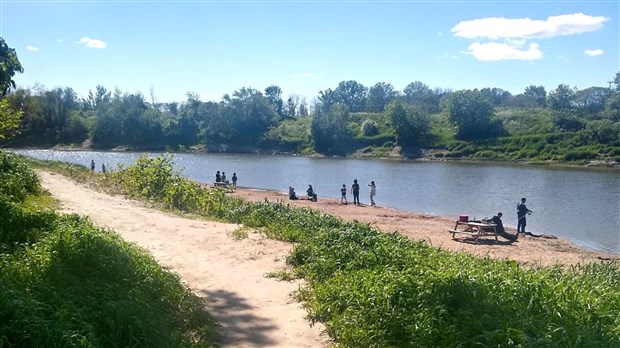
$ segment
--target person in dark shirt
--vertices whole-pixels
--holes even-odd
[[[217,171],[215,177],[215,182],[217,183],[221,182],[221,176],[220,171]]]
[[[232,183],[233,187],[235,187],[236,189],[237,183],[237,178],[238,180],[236,173],[233,173],[232,179]]]
[[[522,198],[520,203],[518,203],[517,208],[517,214],[518,220],[517,229],[517,233],[525,233],[526,221],[526,215],[528,215],[532,213],[532,211],[527,208],[525,204],[526,200],[526,198]]]
[[[503,234],[505,233],[505,229],[502,222],[501,218],[503,215],[500,211],[497,215],[493,216],[493,217],[491,220],[492,223],[496,225],[496,230],[498,234]]]
[[[499,235],[511,241],[516,241],[518,237],[518,233],[517,235],[513,235],[509,233],[507,233],[503,225],[501,218],[504,215],[500,212],[498,212],[497,215],[493,216],[493,218],[489,220],[486,220],[486,222],[492,223],[496,225],[495,229],[498,235]]]
[[[358,183],[357,179],[355,179],[353,185],[352,183],[351,189],[353,196],[355,206],[356,205],[360,205],[359,197],[359,193],[360,187]]]
[[[289,188],[289,199],[292,200],[298,200],[298,197],[297,197],[294,189],[291,185]]]
[[[314,191],[312,185],[309,185],[307,192],[308,200],[315,202],[317,201],[317,195]]]

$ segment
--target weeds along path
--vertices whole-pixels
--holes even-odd
[[[120,234],[124,239],[150,251],[160,264],[179,274],[183,282],[197,294],[208,299],[210,310],[222,326],[218,329],[221,336],[220,343],[224,347],[328,347],[327,337],[321,334],[325,327],[318,324],[311,327],[305,317],[306,313],[290,295],[301,285],[295,282],[281,282],[265,277],[265,273],[285,267],[285,258],[292,245],[264,238],[258,233],[250,233],[247,239],[236,240],[228,234],[239,227],[237,225],[184,218],[146,207],[138,202],[97,192],[61,175],[45,172],[39,172],[42,184],[54,197],[60,200],[62,212],[86,215],[97,225],[109,228]]]

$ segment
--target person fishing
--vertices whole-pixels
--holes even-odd
[[[533,211],[527,208],[525,204],[526,200],[526,198],[521,198],[521,202],[517,204],[517,215],[518,219],[517,228],[517,233],[526,233],[525,229],[526,225],[526,215],[530,215]]]

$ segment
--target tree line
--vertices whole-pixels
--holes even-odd
[[[449,122],[446,126],[456,140],[472,141],[510,135],[495,115],[498,109],[544,109],[551,114],[555,130],[576,132],[587,128],[595,130],[597,141],[608,142],[620,141],[612,132],[620,129],[620,72],[616,74],[610,87],[591,87],[581,90],[562,84],[548,93],[543,86],[529,85],[522,93],[515,95],[499,88],[487,88],[468,90],[432,89],[421,81],[411,82],[400,92],[391,83],[379,82],[368,88],[355,80],[342,81],[333,89],[320,90],[310,106],[305,99],[294,95],[284,100],[280,86],[272,85],[261,91],[247,86],[224,96],[220,101],[201,101],[197,94],[189,93],[183,102],[157,103],[153,95],[149,101],[142,93],[127,93],[118,89],[109,90],[99,84],[85,96],[79,96],[71,87],[16,89],[12,76],[23,71],[15,52],[2,41],[2,53],[7,69],[2,69],[0,112],[19,116],[18,135],[11,140],[13,145],[44,146],[63,144],[86,144],[95,148],[110,148],[121,146],[139,149],[184,148],[200,144],[221,144],[257,147],[286,148],[286,139],[275,130],[285,124],[307,117],[311,119],[306,140],[316,152],[328,154],[345,154],[360,145],[360,140],[383,136],[380,140],[391,140],[402,147],[432,147],[437,145],[437,136],[432,134],[432,120],[443,115]],[[352,119],[352,115],[364,118],[359,129]],[[372,115],[377,115],[386,122],[380,122]]]

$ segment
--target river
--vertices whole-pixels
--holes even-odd
[[[348,189],[356,178],[361,186],[361,202],[369,204],[367,184],[373,179],[377,186],[376,205],[436,215],[457,216],[462,214],[478,218],[491,217],[501,210],[505,226],[516,227],[516,206],[521,197],[527,197],[527,207],[535,212],[527,219],[527,230],[537,234],[551,234],[571,241],[577,245],[592,250],[620,254],[620,171],[611,169],[567,168],[514,165],[510,164],[363,159],[319,158],[296,156],[267,155],[183,153],[173,154],[175,164],[186,177],[205,183],[213,183],[215,171],[225,171],[229,179],[235,171],[239,179],[238,186],[276,190],[285,192],[289,186],[294,186],[298,194],[304,194],[308,185],[312,184],[319,197],[339,198],[342,184],[346,184]],[[143,153],[125,152],[35,150],[10,150],[31,157],[88,165],[94,160],[99,172],[103,163],[112,170],[119,164],[130,165]],[[158,156],[157,152],[148,156]]]

